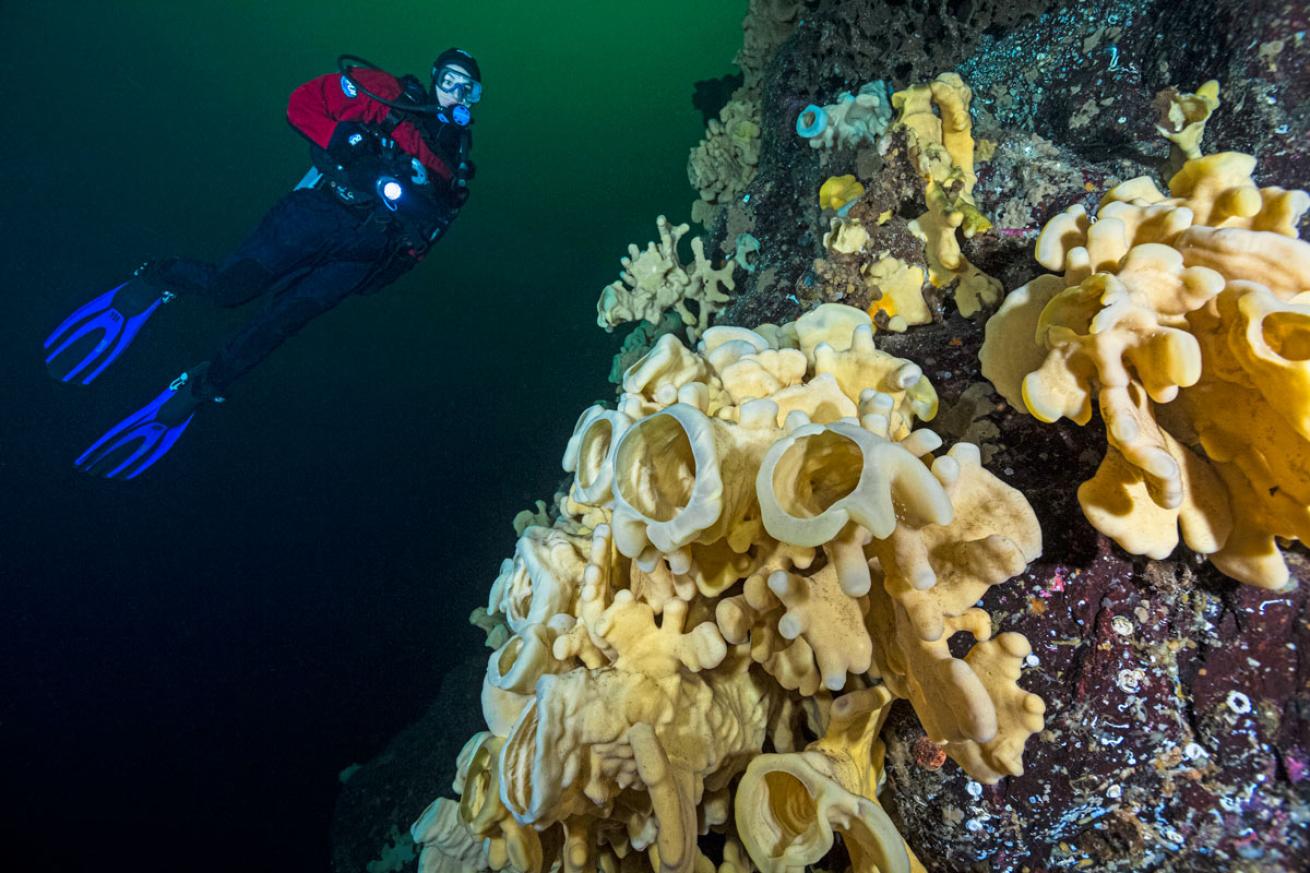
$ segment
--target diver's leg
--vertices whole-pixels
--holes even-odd
[[[234,307],[247,303],[280,283],[293,281],[331,250],[332,243],[348,226],[348,219],[330,193],[314,190],[295,190],[282,197],[263,217],[255,228],[231,254],[218,264],[187,258],[166,258],[148,265],[145,272],[147,280],[161,288],[204,296],[219,306]]]
[[[172,257],[148,264],[145,273],[148,282],[153,286],[177,293],[204,296],[217,305],[225,307],[239,306],[259,296],[269,289],[280,277],[258,260],[247,257],[230,257],[221,266],[194,259]]]
[[[181,436],[199,409],[223,401],[227,386],[257,364],[312,319],[336,306],[346,296],[374,285],[379,271],[377,261],[345,261],[323,264],[287,290],[273,297],[268,307],[228,341],[211,362],[203,362],[185,371],[151,402],[118,423],[90,447],[75,462],[80,471],[112,478],[135,478],[167,453]]]
[[[207,388],[214,393],[223,394],[229,385],[254,367],[290,337],[316,317],[330,310],[351,294],[366,288],[377,271],[375,262],[329,262],[317,266],[297,284],[270,300],[269,305],[228,340],[213,357],[205,379]]]

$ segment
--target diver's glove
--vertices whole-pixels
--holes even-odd
[[[458,209],[462,207],[469,198],[469,191],[468,184],[476,175],[476,166],[472,160],[465,158],[457,166],[448,191],[448,201],[453,208]]]
[[[375,156],[361,157],[343,167],[344,181],[346,187],[355,192],[370,194],[374,192],[378,180],[384,173],[385,164],[381,159]]]
[[[141,474],[170,450],[189,425],[196,411],[202,406],[223,401],[205,381],[210,363],[202,362],[179,375],[166,389],[147,405],[121,421],[86,450],[74,463],[81,472],[108,478],[132,479]]]
[[[355,122],[339,122],[335,127],[326,149],[328,155],[338,166],[347,167],[362,157],[376,155],[378,151],[378,139],[372,130],[365,125]]]
[[[147,262],[137,269],[129,280],[98,296],[73,312],[44,342],[47,369],[52,377],[64,382],[69,382],[81,376],[80,383],[87,385],[116,360],[133,341],[139,331],[159,306],[170,302],[175,296],[172,292],[160,290],[148,280],[151,263]]]

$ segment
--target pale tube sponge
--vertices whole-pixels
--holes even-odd
[[[633,783],[633,775],[616,746],[631,723],[638,721],[658,721],[668,714],[669,702],[648,677],[610,669],[580,670],[553,676],[544,676],[537,687],[536,696],[523,711],[501,751],[499,763],[501,801],[518,822],[544,826],[600,807],[623,786]]]
[[[575,480],[550,513],[525,523],[478,619],[492,648],[481,698],[488,728],[460,757],[457,808],[438,803],[417,827],[424,873],[746,873],[813,867],[839,839],[849,852],[852,873],[903,873],[920,868],[877,805],[883,757],[877,734],[891,697],[908,698],[930,735],[977,780],[991,782],[1020,771],[1023,744],[1043,724],[1041,701],[1017,684],[1029,650],[1019,635],[991,636],[990,620],[974,603],[1040,552],[1040,530],[1022,495],[985,473],[977,450],[963,443],[935,458],[943,440],[915,424],[936,412],[937,395],[919,366],[875,348],[868,314],[828,304],[790,324],[707,329],[693,353],[671,334],[626,371],[616,410],[593,406],[579,418],[563,460]],[[955,658],[964,633],[978,641],[967,656]],[[744,780],[749,762],[767,751],[770,755]],[[1301,343],[1269,341],[1293,353]]]
[[[512,631],[518,632],[533,625],[546,623],[555,614],[570,612],[577,595],[577,584],[585,568],[589,539],[557,529],[533,525],[526,528],[516,544],[515,558],[502,562],[500,574],[494,583],[488,601],[487,611],[492,614],[501,613]]]
[[[735,821],[744,846],[763,873],[799,873],[817,864],[833,847],[834,831],[839,832],[849,853],[852,873],[911,873],[910,854],[891,820],[876,799],[883,768],[884,748],[877,736],[894,696],[884,687],[880,686],[846,694],[833,702],[826,734],[802,752],[760,755],[752,760],[737,789]]]
[[[571,493],[576,502],[588,504],[601,504],[609,499],[613,473],[611,458],[612,449],[632,421],[628,416],[620,412],[593,405],[582,413],[567,444],[563,460],[563,470],[576,474]]]
[[[486,850],[488,841],[477,838],[460,817],[460,801],[441,796],[428,806],[410,827],[411,837],[421,848],[418,866],[419,873],[441,873],[458,870],[481,870],[489,867]]]
[[[498,753],[499,799],[516,821],[542,831],[559,822],[613,808],[631,790],[650,795],[651,829],[634,820],[640,839],[632,839],[634,849],[656,844],[661,870],[691,873],[695,862],[696,806],[706,792],[729,784],[763,747],[778,695],[751,672],[670,675],[661,681],[639,672],[608,668],[542,677],[535,696]]]
[[[917,521],[948,525],[954,516],[949,498],[929,468],[908,449],[844,419],[827,425],[801,425],[774,443],[760,464],[756,485],[764,527],[770,535],[783,542],[805,546],[828,545],[844,593],[861,597],[869,591],[870,577],[863,551],[868,535],[883,540],[896,530],[898,510]],[[868,533],[862,535],[846,527],[853,522]],[[920,587],[929,587],[934,580],[926,578]]]
[[[481,694],[483,716],[491,732],[502,737],[507,735],[522,711],[532,699],[537,680],[544,674],[561,672],[566,667],[552,655],[552,638],[545,625],[532,625],[510,637],[489,659]]]
[[[498,756],[505,738],[497,736],[482,736],[466,746],[461,755],[463,766],[464,787],[460,801],[460,817],[471,833],[488,841],[488,859],[494,870],[510,865],[514,870],[536,873],[542,870],[543,850],[539,834],[533,829],[514,820],[501,802],[499,792]]]
[[[821,860],[834,845],[834,831],[839,831],[848,850],[867,859],[865,864],[853,864],[851,869],[868,873],[909,873],[911,867],[901,838],[889,816],[874,799],[847,790],[833,776],[834,763],[820,751],[760,755],[753,759],[738,790],[736,808],[738,826],[751,857],[764,873],[800,873]],[[760,823],[742,826],[743,819]]]
[[[504,738],[480,731],[468,740],[459,754],[453,787],[460,800],[439,798],[420,815],[410,829],[412,838],[422,846],[418,867],[419,873],[457,873],[461,871],[510,869],[524,873],[538,873],[542,870],[543,850],[541,839],[536,831],[517,822],[511,817],[499,799],[498,772],[495,766]]]
[[[711,542],[726,536],[732,542],[732,527],[746,515],[756,501],[752,488],[761,455],[775,431],[736,425],[709,417],[692,405],[677,403],[632,423],[625,431],[612,452],[614,509],[612,526],[615,545],[624,556],[635,559],[648,571],[660,553],[667,556],[674,573],[686,573],[691,563],[690,543]],[[768,419],[777,407],[768,401],[756,401],[770,407],[760,419]]]
[[[533,625],[514,635],[490,659],[487,672],[487,680],[496,687],[523,694],[531,694],[538,678],[545,673],[559,672],[562,666],[551,654],[552,643],[545,625]]]

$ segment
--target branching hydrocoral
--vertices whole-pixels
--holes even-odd
[[[984,374],[1011,405],[1050,423],[1062,417],[1086,424],[1095,399],[1106,425],[1108,450],[1094,478],[1082,484],[1077,495],[1089,522],[1129,552],[1163,560],[1181,539],[1234,579],[1273,590],[1291,584],[1276,539],[1305,541],[1310,533],[1310,293],[1310,244],[1297,239],[1296,224],[1310,204],[1307,193],[1254,185],[1255,158],[1235,152],[1190,159],[1170,181],[1167,198],[1144,176],[1109,189],[1093,217],[1076,205],[1050,221],[1037,241],[1036,258],[1044,267],[1064,275],[1044,275],[1011,293],[989,322],[981,356]]]
[[[918,366],[876,349],[868,316],[852,307],[826,305],[785,326],[711,327],[691,351],[669,334],[626,372],[617,409],[595,406],[582,413],[564,456],[574,480],[552,526],[528,526],[492,588],[487,611],[506,625],[489,663],[481,701],[488,730],[473,736],[460,757],[455,800],[438,799],[414,826],[423,871],[661,870],[711,873],[716,867],[698,848],[698,837],[714,830],[724,841],[722,871],[789,870],[818,862],[841,833],[857,873],[911,871],[911,856],[877,801],[884,753],[877,734],[892,699],[907,698],[930,736],[974,778],[987,783],[1021,771],[1023,743],[1043,725],[1044,703],[1016,683],[1030,645],[1017,633],[992,634],[991,619],[975,605],[988,588],[1018,574],[1041,550],[1040,528],[1026,499],[981,468],[976,447],[961,443],[934,457],[942,441],[914,423],[934,417],[938,398]],[[977,640],[963,659],[954,658],[947,643],[961,631]]]
[[[621,259],[623,269],[620,280],[605,287],[597,303],[597,324],[608,332],[619,323],[642,320],[658,326],[665,311],[676,311],[693,340],[707,328],[711,317],[729,298],[721,289],[734,290],[733,261],[715,269],[705,255],[703,241],[699,236],[691,241],[693,263],[684,265],[678,251],[678,242],[689,229],[688,223],[672,227],[663,215],[656,219],[660,243],[649,242],[644,252],[635,244],[629,244],[629,256]],[[688,307],[688,301],[694,301],[695,311]]]
[[[758,99],[763,83],[765,65],[781,44],[794,30],[799,19],[800,3],[796,0],[749,0],[748,11],[743,21],[743,45],[736,55],[735,61],[743,77],[743,83],[735,96],[741,99]]]

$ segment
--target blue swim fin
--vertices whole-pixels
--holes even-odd
[[[80,384],[89,384],[115,360],[132,342],[141,328],[159,306],[171,301],[175,296],[172,292],[155,290],[142,276],[144,265],[130,279],[78,308],[45,340],[44,347],[47,352],[45,362],[52,377],[64,382],[70,382],[85,372]]]
[[[76,459],[75,466],[84,473],[109,478],[133,479],[151,466],[168,452],[186,430],[199,407],[208,402],[222,402],[222,398],[205,395],[201,388],[208,365],[207,361],[180,375],[150,403],[118,423]]]

